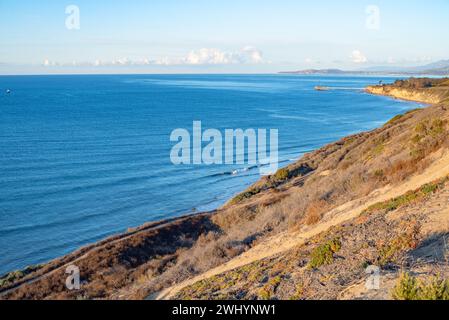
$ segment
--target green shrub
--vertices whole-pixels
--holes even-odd
[[[421,287],[420,296],[421,300],[449,300],[449,281],[447,280],[442,279],[438,277],[434,277],[430,282],[431,283],[426,284]]]
[[[416,200],[418,198],[419,194],[416,192],[408,192],[408,193],[399,197],[391,199],[387,201],[379,203],[377,203],[371,206],[366,210],[370,212],[378,210],[384,210],[388,212],[393,211]]]
[[[433,193],[438,190],[439,186],[438,184],[430,184],[432,183],[424,185],[421,189],[421,192],[426,195]]]
[[[426,155],[438,149],[443,143],[447,138],[447,120],[435,119],[432,120],[428,119],[423,121],[416,125],[415,130],[416,134],[411,138],[411,142],[410,155],[417,160],[423,159]]]
[[[336,238],[325,243],[314,249],[311,254],[309,265],[309,269],[316,269],[324,265],[328,265],[334,263],[334,254],[341,250],[341,244],[340,239]]]
[[[447,177],[437,181],[427,184],[423,186],[419,189],[414,191],[410,191],[403,195],[383,202],[377,203],[371,206],[365,210],[365,214],[373,211],[380,210],[384,210],[388,212],[393,211],[411,203],[417,200],[421,199],[430,194],[435,192],[445,185],[449,177]]]
[[[29,267],[23,271],[14,271],[7,274],[1,278],[0,279],[0,288],[4,286],[6,286],[12,284],[16,281],[21,279],[34,270],[35,269],[31,269],[31,267]]]
[[[393,85],[393,87],[405,88],[410,89],[422,89],[436,87],[444,85],[447,79],[443,78],[442,79],[426,78],[409,78],[411,79],[403,80],[396,80]]]
[[[412,142],[416,144],[420,142],[427,137],[431,137],[435,138],[440,136],[446,133],[446,127],[447,121],[439,119],[435,119],[431,120],[425,120],[421,122],[415,127],[415,132],[418,134],[412,138]]]
[[[272,295],[270,290],[268,288],[264,287],[261,290],[260,288],[259,294],[259,298],[260,296],[261,300],[270,300]]]
[[[419,292],[419,285],[417,279],[411,276],[407,273],[403,273],[400,277],[396,286],[393,290],[392,295],[393,299],[398,300],[418,300]]]
[[[448,123],[444,120],[438,119],[433,120],[433,121],[429,130],[430,130],[430,135],[434,137],[435,137],[444,133],[445,133],[446,129],[446,124]]]
[[[403,273],[400,277],[397,284],[393,290],[392,295],[393,299],[398,300],[449,300],[449,281],[438,276],[434,277],[430,281],[426,282],[421,281],[407,273]]]
[[[273,177],[274,178],[276,182],[282,182],[288,179],[290,174],[288,170],[285,168],[281,168],[283,169],[279,169]]]
[[[261,191],[261,189],[257,188],[252,188],[240,194],[239,194],[233,198],[230,202],[230,204],[236,204],[242,201],[250,198],[255,195],[259,194]]]
[[[388,124],[386,125],[394,124],[400,120],[405,116],[401,114],[399,115],[398,115],[394,117],[386,123]]]

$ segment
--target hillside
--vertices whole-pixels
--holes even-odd
[[[359,70],[324,69],[311,69],[292,71],[284,71],[279,74],[289,74],[312,75],[322,75],[331,74],[336,75],[340,74],[353,75],[393,75],[414,76],[418,75],[425,76],[431,75],[438,76],[447,76],[449,73],[449,60],[443,60],[421,66],[415,67],[380,66],[375,66]]]
[[[449,85],[449,81],[447,78],[441,79],[436,79],[424,78],[416,79],[412,78],[407,81],[397,80],[393,85],[387,85],[369,86],[366,90],[368,93],[393,97],[398,99],[416,101],[430,104],[447,103],[449,100],[449,93],[448,89]]]
[[[369,87],[368,92],[418,100],[433,105],[397,116],[378,129],[350,136],[306,155],[297,162],[258,182],[216,211],[150,224],[92,245],[42,266],[36,266],[20,272],[12,273],[0,279],[0,294],[3,299],[168,299],[172,298],[195,299],[347,299],[394,298],[391,293],[403,270],[428,281],[438,274],[442,281],[449,277],[444,246],[445,237],[449,234],[449,213],[446,205],[449,199],[449,141],[448,80],[411,79],[388,86]],[[380,266],[385,285],[376,291],[364,291],[365,268],[370,265]],[[65,286],[65,268],[73,263],[81,269],[82,286],[80,291],[66,291]]]

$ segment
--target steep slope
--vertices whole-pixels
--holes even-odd
[[[446,151],[449,145],[449,134],[447,105],[445,101],[427,108],[411,111],[396,117],[379,129],[350,136],[306,155],[294,164],[280,170],[274,175],[262,179],[216,211],[150,224],[81,249],[77,252],[44,265],[30,268],[21,272],[12,273],[0,279],[0,297],[4,299],[119,299],[170,298],[179,294],[183,297],[207,297],[212,293],[203,291],[185,295],[180,290],[213,277],[219,277],[236,269],[260,263],[286,254],[298,246],[307,246],[324,234],[357,218],[371,204],[397,197],[426,183],[448,174]],[[73,264],[80,268],[82,284],[80,291],[68,291],[65,287],[66,267]],[[213,293],[215,298],[228,292],[224,289]],[[413,81],[400,86],[415,86]],[[236,298],[249,298],[249,295],[237,295]],[[393,233],[396,227],[392,226],[387,232]],[[272,280],[281,284],[284,278]],[[440,84],[439,89],[449,90]],[[390,225],[378,225],[385,229]],[[315,297],[306,294],[305,298]]]
[[[449,82],[448,78],[442,79],[437,79],[424,78],[420,79],[412,79],[408,81],[398,80],[392,85],[388,85],[370,86],[365,89],[368,93],[393,97],[398,99],[414,101],[430,104],[436,104],[441,103],[449,99],[449,94],[448,90]]]
[[[172,297],[179,299],[342,299],[391,299],[395,287],[402,272],[407,271],[413,274],[419,274],[420,278],[449,277],[449,267],[447,263],[446,239],[449,234],[449,191],[448,178],[444,178],[410,192],[405,196],[381,203],[366,210],[356,218],[348,220],[304,241],[298,239],[297,245],[289,250],[264,259],[258,259],[249,264],[204,279],[184,288]],[[379,288],[366,287],[366,283],[370,276],[366,271],[368,266],[377,266],[381,268]],[[406,199],[396,206],[390,208],[391,202]]]
[[[256,298],[253,296],[249,297],[242,295],[245,291],[240,286],[237,297],[223,295],[222,290],[217,290],[217,284],[207,279],[216,279],[220,275],[226,276],[230,271],[235,269],[239,270],[247,268],[249,264],[256,263],[262,259],[275,255],[288,250],[295,246],[301,246],[316,235],[357,217],[374,203],[388,200],[429,183],[434,179],[446,176],[449,172],[449,158],[446,151],[446,145],[438,151],[446,154],[438,160],[436,154],[426,159],[432,164],[421,174],[410,174],[406,182],[396,185],[389,185],[381,189],[376,190],[369,195],[347,203],[325,214],[321,221],[315,228],[304,228],[301,232],[291,233],[285,233],[266,240],[261,244],[229,262],[195,278],[167,289],[152,297],[158,299],[169,299],[173,297],[182,298],[214,298],[211,292],[198,294],[197,288],[211,288],[212,292],[217,292],[220,298]],[[438,90],[403,89],[398,89],[391,86],[382,93],[394,94],[396,98],[403,98],[438,103],[445,100],[440,97],[447,95],[447,89],[440,84],[448,80],[437,80]],[[421,122],[409,133],[413,136],[414,132],[420,132]],[[389,124],[402,120],[403,116],[399,116],[392,120]],[[436,108],[446,110],[446,106],[442,105]],[[421,138],[418,133],[413,139],[417,140]],[[413,79],[407,85],[416,85]],[[378,86],[381,90],[385,90],[387,86]],[[224,280],[221,284],[229,288]],[[282,296],[279,298],[284,299],[289,297]],[[416,151],[410,150],[411,155]],[[234,283],[235,279],[228,280]],[[261,188],[256,185],[256,190]],[[373,90],[368,87],[368,91]],[[327,171],[326,175],[331,174]]]
[[[307,228],[299,232],[286,232],[268,239],[248,251],[225,264],[209,271],[199,276],[169,288],[152,297],[156,299],[185,298],[206,299],[213,298],[210,291],[200,293],[205,295],[194,295],[187,287],[191,286],[196,289],[195,283],[204,282],[198,286],[211,289],[213,293],[217,285],[207,279],[222,275],[225,279],[228,271],[239,272],[240,268],[259,261],[266,258],[274,256],[297,247],[303,247],[306,243],[336,227],[354,220],[378,204],[387,202],[391,199],[403,197],[408,193],[426,186],[432,189],[431,185],[436,184],[435,179],[449,176],[449,152],[447,152],[436,161],[422,173],[412,177],[404,183],[396,186],[388,186],[377,190],[367,196],[345,204],[327,213],[318,225]],[[443,178],[444,185],[439,186],[440,190],[445,187],[443,194],[447,205],[449,203],[449,186],[445,186],[448,179]],[[449,207],[437,206],[444,212],[443,217],[447,219],[445,232],[449,232]],[[428,203],[430,210],[435,209],[429,199]],[[373,234],[376,234],[376,226],[371,226]],[[223,299],[223,291],[218,293]],[[227,299],[236,297],[226,296]],[[283,296],[279,299],[290,298]],[[178,297],[179,291],[183,291]],[[365,244],[360,240],[361,245]],[[439,200],[438,204],[443,203]]]

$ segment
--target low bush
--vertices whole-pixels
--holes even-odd
[[[437,276],[433,278],[429,281],[421,281],[415,277],[412,276],[408,273],[403,273],[400,277],[397,284],[393,290],[392,295],[393,299],[398,300],[449,300],[449,280]]]
[[[410,89],[419,89],[437,87],[443,85],[444,85],[447,80],[447,78],[440,79],[428,78],[411,78],[407,80],[398,80],[394,82],[393,86],[396,87]]]
[[[310,269],[316,269],[324,265],[328,265],[334,263],[334,254],[341,250],[341,244],[340,239],[336,238],[321,245],[313,250],[311,254],[310,260],[308,265]]]
[[[412,276],[408,273],[403,273],[400,277],[397,284],[393,290],[392,295],[393,299],[398,300],[418,300],[419,292],[419,284],[416,278]]]
[[[289,178],[289,173],[288,169],[284,168],[280,169],[279,169],[273,177],[276,182],[283,182]]]
[[[257,188],[250,188],[250,189],[244,192],[239,194],[233,198],[230,202],[231,206],[233,204],[236,204],[252,197],[255,195],[259,194],[261,191],[261,189]]]
[[[17,281],[22,279],[31,273],[36,271],[43,267],[41,266],[43,265],[33,265],[35,266],[30,266],[26,268],[23,270],[14,271],[7,274],[1,277],[0,278],[0,288],[11,285]]]
[[[411,147],[410,154],[414,159],[419,160],[425,158],[429,154],[442,146],[445,140],[447,140],[447,121],[439,119],[428,119],[419,123],[415,128],[415,135],[411,139]]]
[[[384,210],[387,212],[393,211],[410,204],[427,196],[435,192],[444,187],[449,180],[449,176],[438,180],[424,185],[419,189],[412,191],[410,191],[405,194],[395,198],[388,200],[384,202],[377,203],[371,206],[365,210],[365,214],[375,211],[380,210]]]

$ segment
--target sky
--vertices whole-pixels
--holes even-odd
[[[73,0],[0,0],[0,74],[93,73],[261,73],[316,68],[362,69],[380,65],[397,66],[415,66],[449,58],[449,0],[424,0],[340,0],[305,1],[299,0]]]

